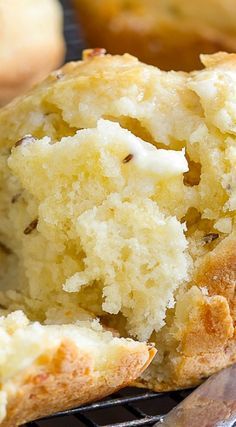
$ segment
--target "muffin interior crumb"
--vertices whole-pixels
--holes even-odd
[[[221,56],[214,56],[215,62],[206,58],[207,69],[189,74],[171,72],[167,73],[142,64],[128,55],[113,57],[99,55],[78,64],[71,64],[68,75],[66,65],[62,80],[52,76],[33,95],[39,100],[32,104],[31,95],[14,108],[16,120],[6,111],[0,114],[2,133],[0,140],[1,192],[0,257],[4,267],[0,274],[0,281],[2,288],[1,303],[11,310],[23,308],[30,319],[50,323],[55,316],[54,308],[60,312],[65,322],[79,319],[83,310],[105,319],[108,325],[115,323],[122,334],[156,342],[159,350],[155,363],[145,375],[152,375],[153,369],[161,381],[168,381],[172,369],[165,368],[177,361],[182,329],[191,317],[191,309],[208,298],[194,278],[199,266],[217,247],[234,233],[235,187],[234,166],[236,157],[231,86],[235,85],[236,75],[218,65]],[[29,134],[34,138],[14,147],[15,142]]]

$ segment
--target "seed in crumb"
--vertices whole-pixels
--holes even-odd
[[[132,154],[128,154],[122,161],[122,163],[126,164],[127,163],[131,161],[133,159],[134,155]]]
[[[12,197],[11,202],[13,204],[17,202],[20,197],[22,193],[18,193]]]
[[[34,137],[31,135],[25,135],[22,139],[19,140],[15,143],[15,147],[17,147],[23,144],[26,144],[31,143],[35,141]]]
[[[1,242],[0,243],[0,250],[6,254],[8,255],[12,254],[12,252],[6,245]]]
[[[37,227],[38,223],[38,218],[35,219],[25,228],[24,233],[26,235],[28,235]]]
[[[106,53],[106,49],[102,48],[95,48],[93,49],[89,51],[88,50],[87,58],[92,58],[98,56],[104,56]]]
[[[219,234],[217,233],[210,233],[206,235],[205,235],[203,239],[204,242],[208,244],[209,243],[210,243],[219,238]]]
[[[64,76],[65,75],[61,72],[59,70],[56,74],[56,79],[59,80],[63,78]]]

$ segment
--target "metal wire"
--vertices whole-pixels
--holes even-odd
[[[167,412],[176,405],[176,400],[181,401],[189,392],[161,393],[156,393],[140,389],[126,389],[102,401],[79,407],[74,409],[61,412],[51,416],[46,419],[27,424],[27,427],[41,427],[45,426],[45,421],[47,421],[46,427],[61,426],[71,426],[104,427],[117,427],[150,426],[159,421],[163,416]],[[113,409],[113,413],[109,412],[109,409]],[[55,421],[53,425],[49,422]],[[58,423],[60,418],[60,425]]]
[[[64,10],[64,33],[66,41],[67,47],[66,62],[80,59],[82,51],[86,46],[85,41],[84,41],[78,24],[76,21],[75,15],[73,9],[70,4],[70,0],[60,0]]]
[[[189,393],[185,391],[170,393],[156,393],[140,389],[126,389],[104,400],[77,408],[60,412],[47,418],[29,423],[24,427],[80,427],[84,426],[89,427],[127,427],[150,426],[157,422],[179,402]],[[65,25],[64,30],[67,46],[67,52],[66,61],[80,59],[82,50],[86,47],[74,15],[73,10],[68,0],[61,0],[64,10],[64,17]]]

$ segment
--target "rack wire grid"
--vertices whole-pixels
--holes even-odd
[[[115,427],[129,427],[152,426],[159,421],[175,406],[185,398],[189,394],[189,390],[185,390],[176,392],[160,393],[155,393],[144,389],[128,388],[98,402],[61,412],[41,420],[29,423],[24,427]]]
[[[189,390],[165,393],[156,393],[143,389],[131,388],[127,388],[101,401],[77,408],[61,412],[46,418],[26,424],[25,427],[117,427],[127,427],[152,426],[157,422],[177,404],[183,400],[189,394]],[[67,45],[67,50],[66,61],[76,60],[81,58],[82,50],[86,47],[72,8],[68,0],[60,0],[64,9],[64,32]]]

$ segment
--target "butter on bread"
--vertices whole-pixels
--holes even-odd
[[[5,288],[0,301],[10,310],[23,309],[30,319],[50,322],[52,311],[69,312],[72,319],[79,317],[81,308],[101,318],[102,322],[123,335],[154,342],[158,350],[155,360],[136,383],[158,390],[170,390],[197,385],[208,375],[236,361],[235,320],[235,186],[236,56],[222,53],[202,57],[206,69],[194,73],[163,72],[130,56],[107,56],[101,55],[87,55],[84,61],[68,64],[22,98],[14,101],[0,112],[1,182],[0,202],[1,210],[0,237],[4,270],[0,277]]]

